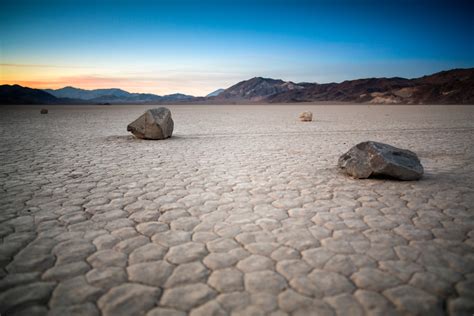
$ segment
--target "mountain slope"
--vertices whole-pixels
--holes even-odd
[[[456,69],[448,71],[444,71],[416,79],[417,88],[414,92],[413,96],[419,103],[458,104],[474,104],[474,68],[469,69]]]
[[[281,80],[267,79],[258,77],[243,81],[225,90],[212,100],[218,100],[223,103],[244,101],[274,103],[306,102],[317,101],[337,101],[363,103],[388,104],[474,104],[474,68],[468,69],[455,69],[441,72],[415,79],[408,79],[396,77],[392,78],[373,78],[350,80],[339,83],[329,83],[325,84],[285,82]]]
[[[180,93],[176,93],[174,94],[165,95],[161,97],[162,101],[183,101],[190,100],[196,97],[193,96]]]
[[[215,99],[218,100],[233,100],[237,101],[241,100],[262,101],[268,96],[289,91],[303,89],[304,87],[295,84],[291,82],[286,82],[282,80],[277,80],[268,78],[254,77],[255,78],[240,82],[221,92]]]
[[[371,100],[373,95],[385,92],[404,88],[412,86],[410,80],[402,78],[371,78],[367,79],[362,79],[346,81],[340,83],[318,84],[309,84],[303,89],[299,91],[292,91],[270,96],[268,99],[269,102],[287,102],[291,99],[291,102],[318,101],[334,101],[357,102],[366,102]]]
[[[61,101],[54,96],[46,92],[41,90],[24,87],[17,85],[0,85],[0,104],[55,104]]]
[[[63,88],[54,90],[52,88],[43,90],[59,98],[68,98],[84,100],[93,103],[101,103],[105,102],[114,103],[147,103],[164,101],[165,102],[172,102],[192,99],[193,96],[177,93],[163,96],[147,93],[131,93],[124,90],[115,88],[109,89],[104,89],[86,90],[68,86]]]
[[[212,92],[205,96],[208,97],[213,97],[217,96],[224,91],[226,90],[224,89],[218,89]]]
[[[100,104],[104,103],[127,104],[158,104],[166,102],[184,102],[195,99],[193,96],[178,93],[162,96],[144,93],[132,93],[119,89],[107,89],[87,90],[79,89],[72,87],[67,87],[56,90],[45,90],[28,88],[17,85],[0,85],[0,104]],[[47,91],[53,91],[49,94]]]
[[[113,89],[103,89],[87,90],[69,86],[62,88],[54,90],[55,89],[45,89],[43,90],[59,98],[71,98],[76,99],[89,100],[105,96],[113,96],[123,98],[129,97],[131,95],[129,92],[119,89],[111,88]]]

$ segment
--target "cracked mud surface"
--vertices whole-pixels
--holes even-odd
[[[38,107],[4,107],[0,109],[0,238],[0,306],[2,315],[236,315],[471,315],[474,310],[474,107],[448,106],[264,106],[170,106],[175,124],[173,138],[161,141],[136,140],[126,132],[126,126],[148,108],[141,106],[50,106],[48,115],[40,115]],[[354,180],[339,172],[336,166],[338,157],[355,144],[367,140],[381,141],[417,152],[426,170],[422,181],[402,182],[377,179]],[[296,119],[303,110],[311,110],[315,121],[303,123]]]

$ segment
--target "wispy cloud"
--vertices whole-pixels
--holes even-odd
[[[62,65],[42,64],[27,64],[7,63],[0,63],[0,67],[24,68],[52,68],[71,69],[71,68],[78,69],[89,69],[94,67],[81,66],[67,65]]]
[[[156,82],[144,80],[137,80],[133,78],[117,77],[106,77],[94,75],[78,75],[76,76],[65,76],[54,79],[28,80],[9,80],[19,84],[27,84],[31,86],[43,88],[49,87],[54,88],[59,86],[72,85],[80,87],[94,88],[105,87],[113,87],[125,85],[128,86],[136,86],[138,87],[147,86],[151,87],[156,86]]]

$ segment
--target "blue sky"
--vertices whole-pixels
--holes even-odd
[[[396,76],[415,77],[451,68],[474,67],[474,1],[328,1],[134,1],[41,1],[3,0],[0,14],[1,74],[0,83],[15,83],[42,88],[72,85],[87,88],[119,87],[131,91],[165,94],[179,91],[196,95],[204,95],[213,90],[256,76],[279,78],[292,81],[327,82],[367,77]]]

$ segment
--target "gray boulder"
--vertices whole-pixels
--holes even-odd
[[[127,126],[127,131],[131,132],[135,136],[138,138],[143,139],[159,140],[171,137],[173,131],[174,123],[172,119],[170,110],[164,107],[157,108],[148,110],[142,115],[134,121]]]
[[[338,166],[348,174],[355,178],[367,178],[372,176],[379,177],[387,177],[402,180],[417,180],[421,178],[424,170],[416,154],[408,150],[396,148],[391,145],[370,141],[360,143],[353,147],[339,158]]]

